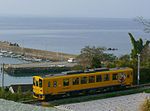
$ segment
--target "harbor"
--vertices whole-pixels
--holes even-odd
[[[43,62],[58,61],[64,61],[69,59],[67,58],[73,58],[77,55],[63,53],[57,52],[48,51],[36,49],[29,48],[25,48],[20,46],[16,43],[12,43],[7,41],[0,41],[0,56],[16,58],[21,59],[26,61],[35,62]]]
[[[56,52],[47,51],[34,49],[21,47],[16,43],[12,43],[7,41],[0,41],[0,57],[4,58],[13,58],[17,59],[21,61],[24,61],[24,63],[20,64],[10,64],[4,63],[4,71],[8,74],[12,76],[32,76],[41,74],[58,73],[63,71],[67,71],[77,63],[68,62],[66,61],[70,58],[74,58],[76,56],[74,55],[68,54]]]
[[[4,66],[5,68],[9,68],[4,70],[4,86],[9,86],[13,84],[32,84],[32,76],[37,75],[42,75],[51,74],[55,74],[51,71],[55,71],[55,73],[59,73],[62,71],[65,71],[69,69],[74,65],[77,63],[60,62],[47,62],[41,63],[37,62],[33,63],[26,61],[24,61],[20,59],[16,58],[4,57],[0,57],[0,68],[2,69],[2,64],[5,63]],[[0,81],[0,86],[2,86],[2,80],[1,78]],[[2,70],[0,72],[0,76],[2,79]],[[68,66],[68,68],[63,66]],[[66,65],[63,65],[64,64]]]

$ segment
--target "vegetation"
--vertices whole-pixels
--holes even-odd
[[[141,60],[140,63],[141,61],[140,65],[141,69],[140,67],[140,83],[148,83],[150,78],[149,71],[150,73],[150,47],[149,45],[150,41],[145,41],[145,44],[144,44],[142,39],[140,38],[139,40],[135,40],[135,39],[131,33],[129,33],[130,38],[131,42],[131,43],[133,47],[131,51],[131,54],[129,55],[124,55],[117,59],[115,63],[116,67],[132,67],[134,70],[134,80],[133,78],[135,85],[137,82],[137,56],[138,52],[141,56],[140,57]]]
[[[144,30],[146,33],[150,33],[150,21],[145,19],[142,17],[138,17],[137,21],[143,24],[144,26]]]
[[[142,107],[142,111],[150,111],[150,99],[147,99],[143,105]]]
[[[132,69],[134,65],[134,61],[132,59],[131,61],[130,55],[126,54],[127,55],[123,55],[117,59],[115,63],[116,65],[116,67],[132,67]]]
[[[87,46],[85,48],[81,49],[81,53],[77,58],[77,59],[79,63],[84,69],[94,67],[101,67],[101,59],[102,57],[101,56],[103,55],[103,51],[106,49],[102,48],[96,48],[95,46],[91,47]]]
[[[145,67],[150,68],[150,46],[149,45],[150,41],[148,41],[150,40],[146,41],[147,46],[143,48],[142,52],[141,53],[141,63],[142,61],[141,65]],[[142,17],[138,17],[136,20],[142,24],[143,24],[144,28],[144,30],[146,33],[150,33],[150,20],[146,19],[145,19]]]
[[[81,54],[77,57],[79,64],[72,69],[83,69],[90,68],[105,67],[103,66],[112,68],[115,67],[129,67],[133,68],[134,72],[134,84],[138,83],[137,82],[137,54],[140,54],[141,63],[140,64],[141,67],[140,72],[140,83],[148,83],[150,79],[150,74],[149,76],[150,68],[150,45],[149,47],[150,41],[148,41],[148,40],[144,42],[141,37],[139,40],[135,40],[135,37],[130,33],[128,33],[131,41],[132,47],[131,54],[122,55],[122,56],[117,58],[117,57],[112,54],[109,54],[105,53],[106,49],[107,48],[101,47],[94,47],[96,46],[91,47],[87,46],[81,50]]]
[[[89,68],[97,68],[102,67],[102,61],[103,63],[106,62],[112,62],[114,61],[116,57],[112,54],[108,54],[103,52],[106,51],[106,48],[102,47],[96,47],[94,46],[92,47],[88,46],[84,47],[86,48],[81,49],[81,53],[77,58],[78,61],[80,66],[84,69]]]
[[[130,37],[133,48],[131,52],[131,55],[132,59],[136,58],[137,56],[137,54],[141,54],[144,48],[148,47],[150,42],[150,41],[146,41],[144,45],[143,42],[143,41],[140,37],[139,40],[136,41],[131,33],[128,33]]]
[[[150,68],[141,68],[140,71],[140,83],[142,84],[146,83],[150,83]]]
[[[146,46],[146,48],[145,46],[141,53],[141,65],[145,67],[150,68],[150,46]]]
[[[2,98],[7,100],[20,101],[32,100],[33,98],[32,94],[31,93],[31,92],[22,93],[20,89],[19,88],[17,93],[12,93],[7,89],[9,88],[2,89],[1,87],[0,89],[0,98]]]

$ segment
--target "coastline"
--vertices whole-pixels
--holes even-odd
[[[5,41],[5,42],[0,41],[0,46],[1,56],[6,56],[6,55],[10,57],[15,57],[19,59],[21,58],[22,59],[26,58],[26,61],[28,58],[28,62],[30,58],[31,64],[30,62],[25,64],[5,64],[4,67],[4,71],[13,76],[20,76],[24,75],[29,76],[41,73],[47,73],[51,72],[53,73],[65,71],[70,69],[70,67],[72,67],[76,64],[71,63],[67,63],[67,60],[70,58],[75,58],[75,55],[62,53],[56,52],[47,51],[34,49],[21,47],[16,43],[13,44],[13,43]],[[38,61],[35,61],[36,60]]]
[[[15,43],[13,44],[9,42],[3,41],[5,42],[0,41],[0,50],[3,51],[1,50],[7,51],[11,51],[11,52],[25,57],[32,58],[40,59],[44,60],[57,61],[65,61],[69,59],[69,58],[73,58],[77,56],[76,55],[63,53],[57,52],[48,51],[35,49],[29,48],[20,47],[19,45]]]

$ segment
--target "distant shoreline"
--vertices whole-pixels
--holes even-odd
[[[44,60],[57,61],[64,61],[69,60],[67,59],[74,57],[72,58],[76,57],[76,55],[63,53],[57,52],[48,51],[35,49],[29,48],[20,47],[17,43],[13,43],[6,41],[2,42],[4,41],[0,41],[0,50],[3,51],[9,51],[15,54],[17,54],[21,56],[32,58],[40,59]]]

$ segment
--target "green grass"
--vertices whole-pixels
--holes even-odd
[[[150,93],[150,89],[146,89],[145,91],[146,93]]]

